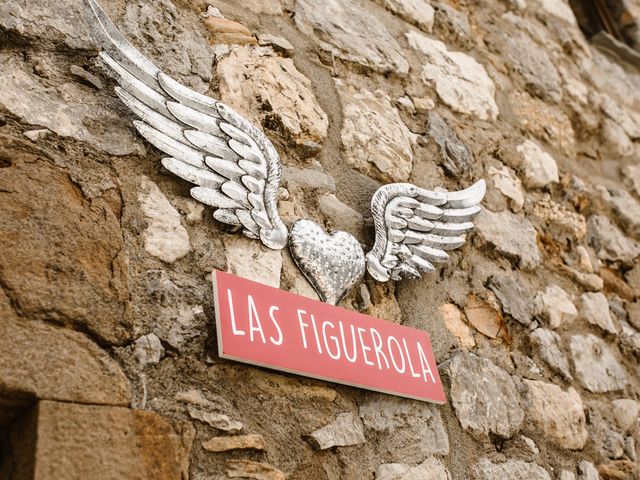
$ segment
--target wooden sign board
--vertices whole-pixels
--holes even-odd
[[[213,275],[219,355],[224,358],[338,383],[439,404],[445,403],[446,399],[432,351],[429,336],[426,332],[379,319],[290,293],[219,271],[214,271]]]

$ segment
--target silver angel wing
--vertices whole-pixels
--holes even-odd
[[[448,257],[446,251],[458,248],[465,243],[465,233],[473,229],[472,219],[482,210],[479,205],[486,191],[486,185],[483,179],[467,189],[455,192],[436,192],[423,189],[410,184],[391,184],[381,187],[373,196],[371,205],[375,228],[375,243],[372,249],[367,255],[367,269],[373,278],[382,282],[392,279],[397,280],[404,278],[420,278],[420,271],[430,272],[435,270],[433,263],[446,261]]]
[[[86,0],[92,14],[92,27],[95,35],[101,42],[103,50],[99,55],[113,73],[119,85],[116,89],[117,95],[139,119],[134,124],[139,133],[152,144],[167,155],[162,161],[164,167],[176,175],[196,185],[191,191],[192,197],[205,204],[217,208],[213,215],[218,221],[242,228],[244,234],[251,238],[260,239],[268,248],[281,249],[287,244],[287,229],[279,217],[277,209],[277,192],[281,175],[281,166],[278,154],[264,134],[231,108],[209,97],[199,94],[168,77],[138,51],[117,29],[96,0]]]

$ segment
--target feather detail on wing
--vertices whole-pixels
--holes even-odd
[[[449,258],[446,252],[461,247],[465,242],[465,234],[474,227],[472,220],[481,210],[480,204],[486,191],[486,185],[483,179],[468,188],[455,192],[436,192],[422,189],[410,184],[391,184],[383,186],[374,194],[371,203],[376,235],[374,247],[367,255],[367,268],[372,277],[383,282],[390,279],[399,280],[403,278],[419,278],[421,271],[431,272],[435,270],[433,263],[445,262]]]
[[[271,249],[281,249],[287,244],[287,229],[279,217],[277,209],[277,192],[281,175],[280,159],[273,146],[263,133],[231,108],[211,98],[197,93],[165,75],[127,41],[114,25],[96,0],[86,0],[92,13],[92,27],[103,48],[100,56],[113,73],[118,85],[115,92],[123,102],[139,119],[134,124],[139,133],[154,146],[169,156],[161,161],[164,167],[176,175],[196,185],[190,192],[194,199],[216,208],[214,217],[219,221],[242,228],[246,236],[259,239]]]

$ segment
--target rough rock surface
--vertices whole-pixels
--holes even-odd
[[[624,368],[618,361],[604,341],[592,334],[586,335],[575,335],[570,338],[570,349],[573,360],[577,378],[587,390],[594,392],[604,392],[620,390],[628,383],[627,374]]]
[[[14,307],[31,319],[42,319],[75,326],[96,335],[108,342],[123,343],[131,337],[131,325],[126,315],[126,304],[128,293],[127,263],[119,220],[122,203],[111,187],[89,199],[74,181],[72,173],[55,165],[56,157],[49,158],[36,148],[17,140],[1,137],[0,156],[3,160],[0,178],[0,188],[4,214],[0,223],[0,249],[11,254],[0,255],[0,283],[10,295]],[[104,181],[100,171],[96,169],[93,184]]]
[[[150,254],[168,263],[172,263],[186,255],[191,249],[188,233],[181,223],[181,216],[154,182],[143,176],[140,180],[140,192],[138,198],[143,213],[147,221],[147,226],[143,233],[145,248]]]
[[[538,431],[562,448],[574,450],[579,450],[583,448],[588,438],[584,409],[580,395],[571,386],[565,393],[559,386],[541,381],[525,380],[526,391],[524,403],[527,427]]]
[[[395,449],[402,445],[408,458],[423,458],[429,455],[447,455],[449,451],[449,440],[439,411],[431,405],[414,401],[406,401],[397,398],[384,396],[362,405],[359,410],[359,414],[366,428],[371,429],[387,439],[381,446],[383,451],[393,453]]]
[[[462,2],[438,0],[100,0],[106,12],[130,42],[172,78],[239,111],[271,140],[284,166],[277,194],[279,212],[287,225],[302,217],[355,235],[366,253],[375,239],[369,202],[380,185],[397,181],[455,192],[484,177],[488,187],[482,211],[462,248],[449,252],[450,260],[420,279],[381,283],[367,277],[343,301],[341,307],[428,332],[449,403],[438,406],[219,358],[210,271],[228,271],[258,282],[318,299],[286,249],[273,251],[212,218],[212,210],[190,198],[190,185],[159,165],[165,155],[135,132],[133,115],[116,95],[87,21],[85,1],[9,0],[0,3],[0,314],[0,478],[21,478],[14,470],[34,453],[56,452],[41,461],[58,469],[46,478],[244,478],[256,480],[419,478],[435,479],[624,480],[638,477],[638,419],[640,340],[640,73],[584,35],[580,2],[549,0]],[[56,434],[48,435],[35,413],[39,402],[62,403]],[[623,33],[629,35],[640,17],[624,0]],[[320,450],[310,435],[327,427],[330,447]],[[353,428],[337,423],[346,412]]]
[[[48,86],[46,80],[30,74],[19,58],[3,52],[0,56],[0,62],[7,67],[3,80],[3,87],[0,93],[0,106],[18,117],[26,124],[45,127],[60,136],[72,138],[91,145],[113,155],[125,155],[140,151],[140,146],[130,126],[120,120],[117,111],[120,107],[111,98],[98,97],[87,87],[74,82],[69,82],[59,85],[55,88]],[[24,102],[24,95],[29,95],[29,102]],[[96,126],[90,129],[88,125]]]
[[[295,148],[302,157],[307,157],[318,153],[327,135],[328,120],[311,89],[311,81],[298,71],[291,59],[279,57],[273,54],[272,50],[264,47],[236,47],[217,64],[217,72],[220,78],[220,87],[221,100],[253,121],[261,123],[266,128],[280,132]]]
[[[253,240],[240,236],[233,236],[225,240],[225,244],[227,256],[227,264],[228,270],[235,275],[275,287],[279,287],[283,262],[281,252],[276,250],[272,250]]]
[[[448,373],[451,380],[451,401],[462,427],[486,434],[492,433],[507,438],[517,432],[524,419],[524,413],[519,403],[519,397],[515,384],[508,373],[488,360],[469,353],[460,353],[453,358],[448,368]]]
[[[416,32],[408,32],[407,38],[411,47],[423,55],[425,59],[421,77],[427,83],[433,83],[438,94],[442,101],[458,112],[465,113],[483,119],[495,119],[499,112],[494,99],[495,85],[486,72],[485,68],[472,57],[460,52],[449,51],[443,43],[425,36]]]
[[[573,321],[576,317],[578,312],[571,298],[564,289],[554,284],[550,284],[545,290],[536,295],[536,302],[538,307],[538,311],[543,315],[548,322],[550,328],[555,329],[560,327],[565,324]]]
[[[574,379],[572,378],[569,362],[564,351],[560,335],[553,331],[542,328],[538,328],[531,333],[531,341],[537,346],[540,357],[553,369],[562,375],[565,379],[570,380]]]
[[[605,295],[600,292],[594,293],[584,293],[581,298],[581,314],[588,322],[597,326],[610,333],[616,334],[618,330],[611,316],[608,301]]]
[[[397,42],[388,32],[383,24],[366,10],[355,0],[330,0],[319,4],[310,0],[297,0],[296,11],[296,24],[301,31],[315,39],[321,49],[340,59],[382,72],[395,72],[399,74],[404,74],[408,73],[409,66]]]
[[[413,153],[412,148],[415,138],[403,122],[396,108],[392,106],[389,97],[382,91],[373,92],[351,87],[340,82],[336,85],[342,101],[345,120],[342,128],[341,137],[346,161],[360,171],[384,182],[399,182],[406,181],[411,173]]]
[[[530,463],[518,460],[512,460],[502,463],[493,463],[486,459],[482,459],[476,466],[476,480],[501,480],[507,478],[511,480],[551,480],[550,475],[539,465],[535,463]]]
[[[323,450],[331,447],[356,445],[364,442],[365,440],[362,424],[359,418],[352,413],[342,413],[337,416],[335,421],[311,433],[310,438],[314,447]]]
[[[404,464],[393,463],[380,465],[377,471],[376,480],[409,480],[413,479],[434,480],[451,480],[451,476],[441,461],[433,457],[431,457],[414,467]]]
[[[108,473],[104,473],[104,478],[179,478],[188,472],[190,445],[184,445],[184,440],[168,420],[155,413],[118,407],[102,407],[46,401],[40,401],[30,414],[31,422],[25,426],[26,434],[37,438],[33,450],[24,454],[33,456],[32,461],[39,477],[46,478],[66,478],[71,471],[79,478],[89,478],[108,466]],[[16,475],[27,475],[27,464],[17,465]]]
[[[627,432],[637,421],[640,413],[640,403],[631,399],[617,399],[613,401],[613,412],[616,420],[623,432]]]
[[[559,182],[558,169],[555,159],[545,152],[534,141],[527,140],[517,147],[517,151],[522,155],[522,167],[525,184],[532,188],[538,188],[545,187],[554,182]]]
[[[601,215],[594,215],[588,219],[588,240],[597,252],[599,258],[604,260],[617,261],[627,264],[631,264],[640,254],[640,244],[632,239],[625,236],[623,232],[606,217]]]
[[[516,260],[519,266],[525,269],[531,269],[540,263],[541,259],[536,240],[536,231],[529,221],[506,211],[497,213],[484,209],[477,218],[476,223],[479,236],[494,247],[500,253],[508,258]]]
[[[431,33],[433,27],[435,10],[426,0],[383,0],[381,3],[390,11],[419,28],[427,33]]]
[[[3,353],[0,365],[0,396],[11,398],[37,398],[70,402],[101,404],[128,405],[131,399],[130,386],[120,366],[96,345],[80,333],[32,321],[18,320],[5,315],[0,325],[0,349]]]

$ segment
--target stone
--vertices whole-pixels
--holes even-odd
[[[488,337],[493,339],[498,338],[500,332],[503,328],[504,324],[501,314],[487,302],[480,299],[475,294],[470,294],[467,298],[467,302],[464,311],[469,323],[479,332]]]
[[[203,22],[205,26],[210,33],[210,41],[212,45],[219,44],[256,45],[257,41],[248,28],[240,23],[226,18],[214,16],[208,16]]]
[[[535,312],[535,304],[532,300],[533,296],[528,287],[520,277],[510,273],[499,273],[488,278],[488,286],[494,293],[502,305],[503,311],[524,326],[528,326],[532,323]]]
[[[629,109],[622,107],[606,93],[599,96],[600,106],[604,114],[619,125],[630,138],[634,140],[640,138],[640,126],[637,114]]]
[[[522,157],[522,163],[521,165],[523,173],[525,185],[530,188],[543,188],[549,186],[549,184],[559,182],[558,168],[555,160],[547,153],[540,148],[538,144],[530,140],[526,140],[516,148]]]
[[[584,388],[592,392],[599,393],[620,390],[628,384],[627,374],[623,366],[617,361],[609,347],[603,340],[592,334],[571,336],[569,344],[576,376]]]
[[[526,270],[535,268],[541,261],[541,256],[537,244],[537,234],[535,229],[528,220],[506,211],[495,213],[484,208],[475,220],[477,232],[481,239],[492,246],[499,253],[510,259],[515,260],[520,267]]]
[[[164,347],[163,347],[159,337],[155,333],[151,333],[140,337],[134,342],[133,349],[134,355],[142,366],[153,365],[158,364],[164,355],[165,351]]]
[[[284,183],[289,189],[298,188],[316,190],[325,190],[331,192],[336,192],[336,187],[335,180],[329,175],[318,169],[306,168],[301,168],[285,165],[283,167],[282,178]]]
[[[443,102],[458,112],[468,114],[483,120],[495,120],[499,112],[494,98],[495,86],[484,67],[473,58],[463,53],[449,51],[443,43],[413,31],[406,34],[410,46],[425,57],[425,62],[421,76],[422,80],[429,85],[434,84],[436,91]]]
[[[566,470],[562,470],[559,475],[558,479],[561,480],[576,480],[576,476],[575,473]]]
[[[584,460],[583,460],[578,463],[578,480],[600,480],[600,477],[596,468],[592,463]]]
[[[456,337],[461,346],[468,349],[475,347],[476,343],[470,328],[464,321],[462,313],[456,305],[452,304],[442,304],[438,309],[444,321],[447,328],[455,338]]]
[[[571,374],[570,365],[562,347],[561,337],[556,332],[542,328],[538,328],[531,333],[531,340],[536,347],[539,355],[551,368],[562,375],[562,377],[569,381],[574,380]]]
[[[260,124],[267,129],[277,131],[292,145],[301,157],[305,158],[318,154],[327,135],[328,121],[326,114],[320,106],[314,94],[310,80],[298,71],[291,58],[278,57],[269,47],[255,47],[239,46],[232,49],[230,53],[218,62],[216,69],[219,79],[220,100],[235,109],[255,124]]]
[[[286,480],[286,475],[281,471],[269,464],[246,460],[227,460],[226,465],[226,475],[231,478],[236,478],[260,480]]]
[[[427,97],[417,97],[413,96],[412,100],[414,107],[417,112],[422,113],[427,112],[435,108],[435,102],[431,98]]]
[[[626,355],[640,357],[640,332],[634,328],[624,320],[620,320],[619,322],[621,329],[619,336],[619,345],[622,351]]]
[[[610,189],[608,201],[622,226],[628,235],[636,239],[640,239],[640,203],[626,191],[621,189]]]
[[[625,281],[621,274],[616,270],[605,267],[600,267],[598,274],[603,279],[604,290],[630,302],[634,300],[635,296],[635,292]]]
[[[543,101],[533,97],[520,89],[515,89],[509,96],[509,102],[521,128],[530,133],[539,139],[546,142],[568,155],[572,155],[575,149],[575,133],[570,119],[558,106],[550,105]]]
[[[560,204],[553,201],[550,197],[545,195],[543,199],[537,201],[533,207],[533,213],[536,218],[541,224],[545,233],[551,237],[553,241],[565,245],[571,245],[582,241],[586,236],[587,231],[586,224],[586,220],[583,215],[574,212]]]
[[[431,457],[414,467],[404,464],[384,464],[379,466],[376,475],[376,480],[451,480],[451,476],[441,461],[434,457]]]
[[[613,413],[617,423],[623,433],[627,432],[635,425],[640,414],[640,403],[634,400],[622,398],[624,399],[617,399],[612,401],[613,407]]]
[[[602,445],[602,449],[609,459],[617,459],[621,458],[624,454],[625,441],[623,436],[619,433],[612,430],[609,430],[606,435],[604,441]]]
[[[345,162],[366,175],[371,176],[385,183],[407,181],[412,170],[413,148],[416,138],[403,122],[387,94],[379,90],[374,92],[349,86],[340,81],[335,81],[342,103],[344,119],[341,134]]]
[[[601,149],[607,154],[619,157],[630,157],[634,152],[634,144],[625,131],[619,124],[612,120],[605,118],[602,122],[600,131],[601,145]]]
[[[637,197],[640,197],[640,165],[626,165],[622,170],[622,175],[624,182],[632,191]]]
[[[555,329],[572,322],[577,316],[577,310],[569,294],[556,284],[550,284],[544,292],[539,292],[536,296],[536,304],[538,313],[546,320],[550,328]]]
[[[181,223],[181,216],[154,182],[146,176],[140,176],[140,190],[138,196],[139,203],[147,224],[143,234],[145,251],[167,263],[173,263],[190,252],[191,248],[188,233]]]
[[[353,234],[356,238],[361,237],[360,233],[364,227],[364,221],[362,215],[358,212],[342,202],[332,194],[326,194],[318,197],[318,206],[320,210],[328,219],[333,230],[347,231]]]
[[[630,304],[627,304],[627,311],[629,314],[629,321],[635,328],[640,329],[640,301],[636,301]]]
[[[524,399],[526,422],[526,426],[543,435],[548,440],[565,449],[574,450],[579,450],[583,448],[588,438],[583,404],[580,395],[571,387],[564,392],[559,386],[541,381],[536,381],[524,379],[523,382],[526,388]]]
[[[34,469],[31,473],[14,471],[15,478],[53,479],[58,478],[93,478],[97,471],[104,480],[161,478],[172,479],[188,478],[190,442],[177,432],[169,420],[155,413],[112,406],[85,405],[47,401],[41,401],[27,414],[35,419],[30,432],[22,432],[21,436],[33,435],[34,443],[27,451]],[[24,464],[17,467],[26,468]]]
[[[409,72],[409,66],[401,48],[382,23],[371,13],[354,0],[329,0],[319,3],[312,0],[296,0],[295,18],[296,26],[305,34],[315,40],[319,47],[333,57],[382,73],[392,72],[403,75]]]
[[[451,381],[450,398],[461,427],[487,435],[491,433],[507,439],[512,436],[519,430],[524,418],[524,412],[520,405],[519,395],[514,382],[509,374],[489,360],[468,352],[462,352],[455,355],[451,360],[447,370]]]
[[[594,273],[593,263],[588,249],[581,245],[578,245],[575,249],[575,253],[578,259],[577,266],[583,271],[587,273]],[[585,223],[585,236],[586,234],[586,221]]]
[[[282,15],[283,13],[281,0],[243,0],[243,7],[244,7],[256,14],[278,15]]]
[[[387,9],[409,23],[428,33],[432,33],[435,12],[433,7],[425,0],[381,0],[381,4]]]
[[[627,436],[625,439],[625,443],[624,452],[627,456],[632,462],[636,462],[637,460],[637,456],[635,442],[634,438],[631,436]]]
[[[533,380],[539,380],[542,375],[540,369],[531,357],[515,350],[509,355],[513,366],[515,369],[513,375]],[[510,367],[511,365],[506,364]]]
[[[431,111],[429,115],[428,128],[428,132],[431,138],[439,145],[441,155],[443,160],[442,165],[446,173],[457,178],[468,179],[474,162],[474,158],[472,153],[468,146],[461,141],[456,133],[442,117],[436,111]]]
[[[581,316],[587,320],[588,322],[601,328],[607,332],[615,334],[618,333],[618,329],[614,323],[610,314],[608,301],[604,294],[598,292],[596,293],[584,293],[581,297]]]
[[[0,283],[15,309],[24,317],[69,326],[88,333],[106,344],[122,344],[131,340],[132,326],[127,311],[130,299],[128,260],[120,220],[122,206],[120,194],[115,189],[103,192],[90,199],[86,197],[68,170],[55,166],[56,161],[24,139],[0,135],[0,189],[2,197],[2,212],[0,226],[0,256]],[[111,179],[97,161],[83,167],[92,170],[94,181]]]
[[[214,412],[203,411],[190,406],[186,408],[189,414],[192,419],[197,420],[219,430],[231,433],[237,433],[243,429],[243,425],[241,422],[232,420],[226,415]]]
[[[533,41],[529,35],[522,31],[516,31],[504,37],[504,44],[502,48],[503,57],[513,70],[521,76],[528,92],[552,103],[559,103],[562,98],[562,80],[553,62],[546,51]]]
[[[440,38],[449,38],[461,44],[466,48],[472,47],[473,43],[473,36],[467,13],[457,9],[445,2],[434,2],[435,13],[434,26]]]
[[[187,223],[192,224],[196,224],[202,222],[205,209],[205,205],[191,198],[183,197],[178,197],[174,202],[176,207],[181,214],[185,216]]]
[[[84,20],[84,11],[81,4],[69,3],[59,3],[55,5],[50,5],[45,2],[36,2],[24,0],[0,4],[0,25],[1,29],[34,41],[42,41],[55,45],[65,46],[72,49],[84,49],[91,41],[90,31]]]
[[[510,208],[514,212],[519,212],[524,207],[524,194],[521,181],[510,168],[504,165],[502,165],[498,168],[490,166],[487,172],[491,178],[496,189],[497,189],[508,199]]]
[[[509,460],[503,463],[492,463],[487,458],[482,458],[475,467],[475,480],[502,480],[506,479],[513,480],[552,480],[549,474],[540,465],[519,460]]]
[[[277,36],[266,34],[262,34],[258,35],[258,45],[265,46],[270,46],[276,51],[288,57],[292,56],[295,50],[292,44],[285,38]]]
[[[81,333],[34,321],[19,320],[12,314],[3,314],[0,324],[0,349],[3,353],[0,363],[0,397],[5,398],[30,399],[35,398],[68,402],[114,405],[128,405],[131,401],[131,394],[128,380],[119,366],[110,356]]]
[[[197,24],[179,10],[173,2],[162,0],[150,0],[144,3],[127,2],[123,18],[116,22],[124,36],[165,73],[201,94],[205,94],[212,79],[212,64],[216,53],[203,33],[200,19],[196,19]]]
[[[73,64],[70,68],[70,73],[76,77],[80,80],[92,86],[97,90],[101,90],[105,87],[100,79],[83,68]]]
[[[622,459],[618,460],[610,461],[607,463],[602,463],[598,465],[597,470],[599,474],[598,480],[624,480],[631,479],[635,480],[640,472],[636,464],[626,459]]]
[[[561,269],[587,291],[594,291],[594,292],[602,290],[604,286],[604,282],[602,278],[598,275],[594,273],[586,273],[562,264]]]
[[[52,133],[50,130],[46,129],[35,129],[37,130],[33,130],[25,131],[23,134],[29,139],[35,142],[36,141],[43,139],[47,137]]]
[[[174,397],[176,401],[198,406],[206,409],[211,410],[215,408],[215,404],[206,398],[204,396],[201,392],[195,389],[190,390],[177,392]]]
[[[578,23],[571,7],[568,1],[564,0],[535,0],[535,4],[540,6],[542,10],[551,15],[566,22],[574,27],[578,27]]]
[[[223,452],[233,450],[240,450],[249,449],[263,451],[266,449],[265,441],[263,436],[258,434],[248,434],[250,435],[230,436],[214,437],[202,443],[203,449],[210,452]]]
[[[398,398],[385,395],[377,395],[372,399],[359,407],[359,414],[365,426],[376,432],[376,437],[385,439],[380,444],[380,450],[387,455],[393,456],[398,450],[402,449],[404,461],[421,462],[426,457],[432,455],[449,455],[449,440],[441,414],[435,406],[422,402]]]
[[[620,262],[624,264],[632,264],[635,259],[640,255],[640,244],[626,237],[620,229],[616,226],[606,217],[602,215],[592,215],[587,222],[587,237],[589,242],[594,249],[600,259],[615,262]]]
[[[261,242],[238,235],[233,235],[224,239],[227,261],[227,271],[235,275],[279,289],[282,267],[282,256],[281,251],[270,249],[264,246]]]
[[[338,446],[348,446],[357,445],[365,442],[363,427],[359,418],[352,413],[343,413],[338,414],[335,421],[313,432],[309,436],[310,440],[313,447],[320,450]]]

